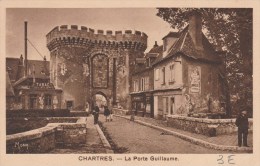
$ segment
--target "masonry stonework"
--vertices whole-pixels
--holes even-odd
[[[86,143],[86,137],[87,133],[86,128],[86,117],[59,117],[55,118],[51,117],[47,117],[51,123],[49,123],[44,127],[24,132],[8,135],[7,134],[6,151],[8,153],[45,153],[50,151],[59,146],[66,147],[71,147],[71,146],[75,147],[80,146]]]
[[[129,92],[131,77],[134,67],[134,62],[135,58],[142,57],[147,46],[147,35],[139,31],[132,32],[131,30],[127,30],[123,33],[122,31],[115,31],[115,33],[109,30],[105,34],[103,30],[97,30],[97,34],[93,29],[82,26],[80,28],[76,25],[66,26],[68,25],[63,25],[58,27],[56,27],[47,34],[47,46],[50,51],[50,56],[51,80],[56,88],[61,88],[63,91],[62,108],[67,107],[68,101],[73,101],[72,108],[78,110],[84,109],[87,103],[91,106],[93,103],[93,96],[100,94],[113,103],[119,105],[123,108],[128,109],[130,108],[130,101]]]
[[[184,57],[182,61],[184,67],[183,68],[183,77],[184,87],[183,91],[184,95],[184,100],[188,102],[189,102],[190,106],[189,111],[185,113],[208,113],[221,112],[221,101],[222,95],[219,78],[218,72],[218,65],[220,64],[212,63],[206,63],[197,61]],[[193,79],[197,79],[198,83],[194,83]],[[197,77],[199,78],[194,78]]]
[[[220,135],[229,134],[237,132],[237,128],[235,124],[236,119],[215,119],[199,118],[189,117],[177,115],[171,115],[167,117],[167,125],[175,128],[199,134],[210,136]],[[253,120],[249,118],[249,132],[253,132]],[[210,135],[214,133],[212,133],[212,129],[216,130],[215,131],[214,135]]]

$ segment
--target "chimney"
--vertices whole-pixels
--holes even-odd
[[[158,47],[157,41],[155,41],[155,43],[153,47]]]
[[[202,24],[201,13],[200,13],[197,11],[192,11],[189,16],[189,32],[191,36],[191,37],[196,49],[198,50],[202,50],[203,49],[202,40]]]
[[[46,59],[46,56],[44,56],[44,66],[42,71],[40,72],[43,74],[47,76],[49,76],[49,72]]]
[[[23,66],[24,65],[23,56],[22,54],[21,54],[19,62],[19,65]]]
[[[24,66],[23,57],[21,54],[18,66],[17,77],[16,75],[16,80],[18,80],[23,77],[24,77],[24,73],[25,75],[24,70]]]

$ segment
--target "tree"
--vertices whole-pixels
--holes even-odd
[[[158,8],[157,16],[170,23],[172,28],[182,30],[188,23],[188,16],[190,12],[195,11],[200,12],[202,16],[203,27],[203,31],[211,43],[215,46],[216,50],[222,50],[227,53],[222,57],[225,59],[226,73],[227,82],[230,90],[230,94],[238,96],[239,100],[236,104],[235,107],[249,110],[250,115],[252,116],[252,72],[253,68],[252,57],[252,20],[253,22],[252,13],[252,8]],[[238,111],[237,109],[232,111]]]

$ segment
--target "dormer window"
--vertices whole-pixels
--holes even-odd
[[[179,33],[177,32],[170,32],[162,39],[163,41],[163,57],[165,57],[168,53],[169,50],[172,46],[177,40],[179,37]]]

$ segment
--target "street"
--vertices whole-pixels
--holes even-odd
[[[198,154],[209,153],[228,153],[228,152],[210,149],[194,144],[171,135],[164,134],[163,135],[161,131],[144,126],[128,120],[123,119],[115,116],[113,122],[105,122],[105,118],[101,114],[100,120],[112,139],[117,145],[118,147],[127,148],[127,153],[161,153],[159,154],[168,153]]]

